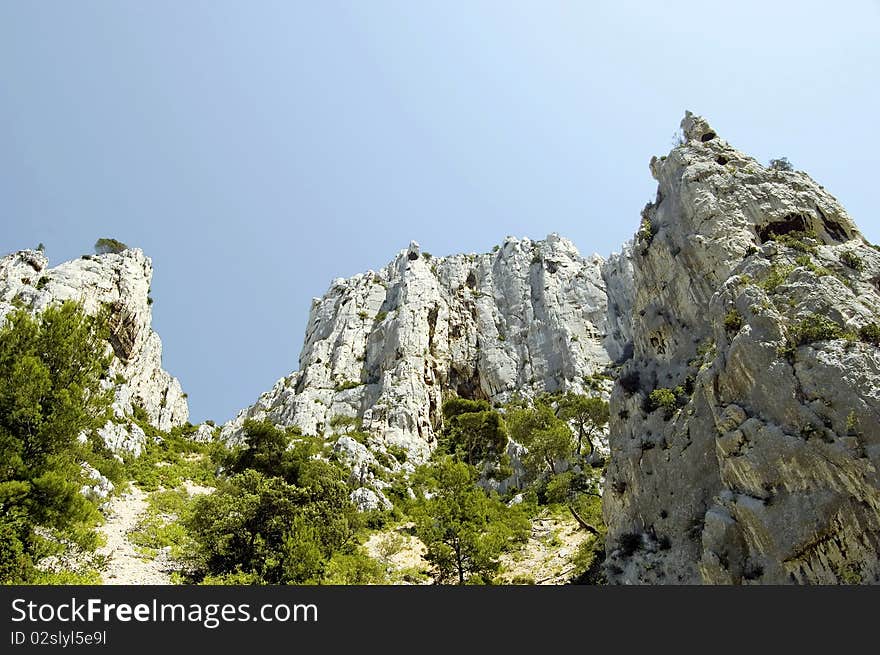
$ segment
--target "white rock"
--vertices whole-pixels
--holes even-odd
[[[88,498],[101,501],[107,500],[110,496],[115,488],[113,483],[96,469],[86,463],[82,463],[80,466],[93,483],[84,485],[81,489],[81,493]]]
[[[152,316],[149,294],[152,272],[152,261],[139,249],[128,249],[121,253],[85,257],[50,268],[42,252],[26,250],[10,254],[0,260],[0,322],[13,309],[12,300],[18,298],[36,313],[52,304],[66,300],[80,301],[88,314],[95,314],[105,305],[111,307],[111,345],[115,356],[105,386],[114,389],[113,410],[119,420],[132,416],[134,404],[140,405],[145,410],[151,424],[164,431],[185,423],[188,417],[187,401],[178,381],[162,368],[162,347],[160,338],[151,328]],[[114,443],[131,445],[138,437],[136,433],[124,440],[115,427]],[[117,375],[124,379],[125,383],[115,384]]]
[[[203,423],[198,425],[195,433],[190,438],[194,441],[200,443],[209,443],[213,441],[217,430],[215,426]]]
[[[528,396],[544,391],[584,390],[584,376],[600,371],[611,361],[604,345],[611,341],[621,353],[628,336],[615,318],[614,335],[608,335],[606,277],[619,289],[628,289],[626,255],[617,256],[610,270],[599,256],[583,258],[571,242],[553,233],[543,241],[508,239],[494,253],[431,258],[413,243],[382,270],[335,280],[325,297],[313,300],[298,371],[280,381],[222,429],[221,437],[232,442],[240,438],[243,422],[249,418],[300,428],[305,434],[328,433],[330,420],[336,415],[357,416],[366,429],[386,443],[408,450],[409,460],[422,461],[428,456],[442,425],[441,407],[444,390],[501,403],[518,393]],[[620,312],[626,311],[622,290]]]
[[[372,511],[380,509],[391,509],[392,505],[390,501],[379,491],[365,487],[360,487],[351,492],[350,499],[360,511]]]
[[[611,398],[610,461],[602,507],[608,527],[606,574],[615,583],[797,583],[876,582],[880,577],[880,485],[877,475],[880,459],[880,348],[842,339],[823,339],[783,352],[797,323],[816,313],[851,331],[880,318],[880,254],[868,246],[841,205],[803,172],[772,170],[731,147],[701,118],[689,113],[682,123],[686,142],[650,165],[659,186],[656,200],[642,213],[646,223],[633,244],[632,359],[625,364]],[[769,239],[769,233],[785,234],[793,230],[812,230],[821,244],[808,254]],[[681,408],[651,410],[647,395],[655,389],[680,387]],[[861,272],[846,264],[843,252],[850,252],[863,262]],[[628,334],[624,321],[618,321],[621,336]],[[778,285],[770,284],[775,269]]]

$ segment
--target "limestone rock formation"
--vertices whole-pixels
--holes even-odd
[[[606,568],[609,581],[620,583],[793,583],[877,582],[880,578],[880,332],[880,254],[864,240],[841,205],[806,173],[765,166],[729,146],[703,119],[688,113],[683,121],[684,143],[649,165],[659,185],[656,200],[644,209],[642,225],[633,246],[632,355],[622,368],[611,399],[610,459],[604,505],[608,531]]]
[[[608,268],[598,255],[583,259],[571,242],[553,233],[543,241],[509,238],[491,253],[432,257],[413,242],[383,269],[335,280],[323,298],[313,300],[298,371],[280,381],[222,429],[223,439],[236,441],[246,418],[265,420],[284,426],[298,426],[305,434],[331,433],[330,421],[338,415],[361,418],[364,429],[378,438],[374,448],[403,447],[415,461],[426,456],[442,423],[441,408],[444,392],[501,403],[515,394],[529,395],[542,391],[585,390],[585,377],[603,369],[610,361],[607,350],[623,353],[628,333],[616,323],[609,334],[606,286],[631,290],[631,283],[617,278],[628,274],[625,253]]]
[[[42,252],[27,249],[0,258],[0,322],[12,310],[15,299],[35,312],[40,312],[52,303],[67,300],[81,302],[86,313],[95,314],[104,306],[109,309],[111,335],[109,340],[114,356],[106,385],[114,387],[114,419],[98,431],[112,449],[139,454],[146,439],[143,431],[128,420],[138,406],[144,410],[151,424],[162,431],[184,424],[188,417],[188,405],[179,382],[161,367],[162,345],[158,334],[152,330],[151,300],[149,294],[152,272],[152,261],[139,249],[126,249],[120,253],[83,257],[49,269],[48,261]]]

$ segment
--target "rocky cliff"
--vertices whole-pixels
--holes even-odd
[[[626,311],[626,290],[631,289],[625,255],[616,257],[610,267],[598,256],[583,258],[571,242],[554,234],[541,241],[508,239],[491,253],[433,257],[413,243],[382,269],[334,281],[325,297],[313,300],[298,371],[280,381],[223,428],[224,439],[236,439],[246,418],[265,419],[281,425],[300,427],[306,433],[331,432],[330,421],[337,416],[356,417],[385,444],[406,448],[413,457],[422,458],[428,453],[442,420],[440,409],[444,392],[502,403],[514,394],[531,395],[540,391],[585,390],[585,377],[602,370],[611,360],[608,353],[624,353],[629,328],[608,319],[607,286],[621,289],[621,311]]]
[[[608,531],[608,580],[620,583],[802,583],[877,582],[880,577],[880,338],[880,253],[864,241],[840,203],[805,174],[781,165],[767,167],[731,147],[701,118],[688,114],[682,123],[684,142],[649,166],[658,184],[657,199],[645,208],[632,259],[635,293],[631,312],[632,358],[623,366],[611,400],[610,459],[604,505]]]
[[[80,302],[87,313],[96,314],[103,306],[109,310],[110,332],[109,345],[115,353],[106,385],[113,387],[115,396],[114,417],[99,432],[111,448],[118,451],[125,450],[138,454],[143,446],[145,438],[143,431],[129,420],[138,405],[145,411],[150,423],[162,431],[186,423],[189,408],[179,382],[161,367],[162,345],[159,336],[152,329],[151,299],[149,295],[152,272],[152,261],[138,249],[127,249],[118,254],[87,256],[49,268],[47,258],[39,251],[23,250],[0,259],[0,322],[13,307],[14,300],[38,313],[53,302],[68,300]]]

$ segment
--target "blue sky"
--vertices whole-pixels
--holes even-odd
[[[706,116],[725,139],[761,160],[784,155],[839,197],[871,242],[880,242],[880,215],[875,194],[880,163],[880,79],[880,6],[877,1],[827,2],[353,2],[92,1],[42,2],[0,0],[0,252],[44,244],[53,264],[87,253],[98,236],[111,236],[144,249],[154,260],[154,323],[164,340],[166,368],[179,377],[190,398],[192,420],[226,420],[296,366],[311,297],[322,295],[333,278],[380,267],[413,238],[434,255],[488,250],[507,235],[541,238],[554,230],[571,238],[583,252],[607,255],[633,233],[655,186],[647,167],[651,155],[666,153],[685,108]]]

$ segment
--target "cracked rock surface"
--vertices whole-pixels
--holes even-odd
[[[643,223],[633,247],[632,359],[623,366],[611,398],[610,461],[603,509],[608,526],[606,570],[610,581],[620,583],[872,583],[880,578],[880,351],[864,328],[880,320],[880,254],[864,240],[841,205],[803,172],[768,168],[730,146],[703,119],[688,113],[682,123],[684,142],[665,157],[652,159],[651,171],[658,183],[657,199],[643,211]],[[675,403],[658,403],[662,388]]]
[[[69,300],[80,302],[87,314],[95,314],[105,307],[109,310],[110,332],[109,346],[114,355],[108,377],[103,383],[114,390],[114,418],[98,432],[115,452],[128,451],[138,456],[144,445],[146,437],[140,428],[129,421],[136,404],[144,409],[151,424],[163,432],[185,423],[188,417],[188,405],[178,380],[162,368],[162,344],[158,334],[152,328],[151,300],[149,294],[153,270],[151,260],[139,249],[127,249],[118,254],[107,254],[83,257],[49,268],[47,259],[42,252],[28,249],[0,258],[0,322],[13,308],[14,299],[35,312],[40,312],[53,303]]]
[[[553,233],[543,241],[509,238],[491,253],[432,257],[413,242],[382,269],[334,281],[325,297],[313,299],[298,371],[283,379],[222,429],[224,439],[238,440],[244,420],[254,418],[286,426],[297,426],[308,434],[328,432],[331,418],[341,415],[360,418],[366,430],[378,436],[385,444],[405,448],[415,460],[426,457],[442,424],[441,408],[444,391],[501,403],[517,393],[527,396],[543,391],[585,390],[585,377],[602,370],[611,361],[608,352],[623,352],[627,335],[617,322],[609,324],[607,285],[624,290],[631,289],[623,254],[610,267],[598,254],[584,259],[571,242]],[[619,311],[625,311],[626,300],[622,290]]]

